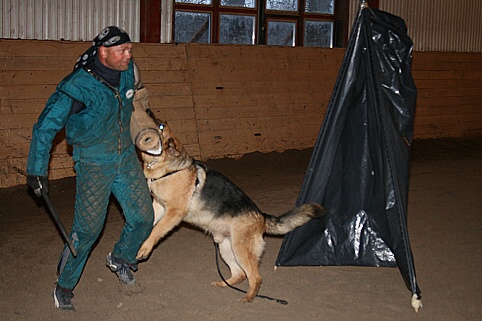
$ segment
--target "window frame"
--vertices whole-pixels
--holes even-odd
[[[141,42],[150,42],[173,43],[175,40],[175,14],[176,10],[199,12],[211,12],[211,44],[219,43],[219,15],[223,13],[232,14],[240,13],[253,14],[257,15],[257,23],[255,33],[255,45],[267,45],[267,25],[268,21],[282,20],[296,20],[296,33],[295,46],[303,46],[303,42],[304,26],[303,19],[320,19],[333,22],[333,47],[345,47],[348,42],[349,0],[335,0],[334,15],[325,15],[309,13],[304,13],[300,16],[299,12],[304,10],[305,0],[299,0],[298,12],[277,11],[265,10],[266,6],[266,0],[256,0],[254,8],[237,7],[220,5],[220,0],[212,0],[210,5],[200,5],[180,3],[176,3],[175,0],[145,0],[141,2]]]
[[[298,0],[298,6],[297,11],[291,11],[271,10],[267,9],[267,0],[256,0],[254,8],[239,7],[233,6],[222,6],[220,0],[213,0],[210,5],[202,5],[179,3],[174,0],[174,15],[176,11],[190,11],[194,12],[207,11],[211,12],[211,27],[212,31],[210,44],[220,43],[220,18],[222,14],[241,15],[255,15],[255,34],[254,45],[268,45],[268,21],[295,21],[295,46],[304,46],[305,20],[333,22],[332,39],[332,43],[331,47],[340,42],[339,39],[335,39],[338,35],[335,29],[337,28],[337,15],[338,3],[344,0],[334,0],[334,14],[318,14],[310,12],[304,12],[305,8],[306,0]],[[172,36],[175,40],[175,28],[172,29]]]

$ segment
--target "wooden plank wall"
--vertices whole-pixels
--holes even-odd
[[[469,136],[482,136],[482,53],[457,53],[425,52],[414,52],[413,57],[412,72],[418,91],[417,106],[415,120],[414,138],[420,138],[458,137]]]
[[[158,117],[168,121],[177,135],[192,155],[200,159],[231,157],[237,158],[254,151],[267,152],[311,148],[315,143],[344,53],[344,49],[294,48],[254,46],[135,44],[134,57],[141,71],[141,79],[150,92],[150,105]],[[70,72],[77,57],[90,45],[86,42],[32,41],[28,40],[0,40],[0,188],[24,184],[26,179],[15,169],[24,170],[31,136],[31,129],[49,96],[62,78]],[[482,75],[482,54],[440,53],[415,52],[414,57],[413,74],[419,93],[415,122],[415,138],[482,136]],[[71,158],[71,149],[65,142],[65,133],[61,132],[56,138],[52,151],[49,178],[54,179],[75,175]]]

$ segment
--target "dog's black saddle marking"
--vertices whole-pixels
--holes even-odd
[[[201,193],[201,198],[206,202],[205,204],[211,208],[211,212],[216,213],[217,216],[227,215],[236,216],[241,213],[248,212],[257,212],[261,213],[261,211],[253,201],[237,186],[224,175],[221,173],[207,168],[205,181]]]

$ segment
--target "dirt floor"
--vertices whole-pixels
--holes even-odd
[[[209,282],[219,279],[212,240],[202,232],[184,225],[177,229],[155,249],[149,260],[141,264],[136,275],[139,286],[129,289],[123,288],[105,265],[105,259],[119,235],[123,222],[118,206],[112,202],[104,232],[93,250],[75,294],[74,302],[77,312],[54,310],[52,297],[57,262],[63,242],[46,209],[35,202],[26,185],[0,190],[0,320],[328,320],[332,321],[343,320],[481,320],[482,312],[482,232],[482,137],[465,139],[415,140],[409,194],[408,226],[419,285],[422,291],[424,308],[416,315],[410,304],[410,295],[397,268],[353,267],[282,267],[272,270],[283,238],[266,237],[267,245],[261,268],[263,282],[260,294],[288,301],[287,305],[260,298],[249,304],[237,302],[243,294],[229,288],[223,289],[212,287]],[[280,214],[294,205],[312,150],[265,154],[254,153],[237,160],[226,159],[207,161],[208,165],[222,172],[235,182],[266,212]],[[74,177],[50,181],[50,197],[68,230],[72,220],[74,196]],[[223,263],[220,268],[227,277],[228,272]]]

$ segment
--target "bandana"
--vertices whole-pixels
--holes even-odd
[[[110,26],[103,29],[100,34],[95,37],[90,48],[80,56],[75,65],[74,70],[78,69],[92,62],[97,55],[98,49],[101,46],[107,47],[111,47],[131,42],[129,35],[123,30],[115,26]]]

